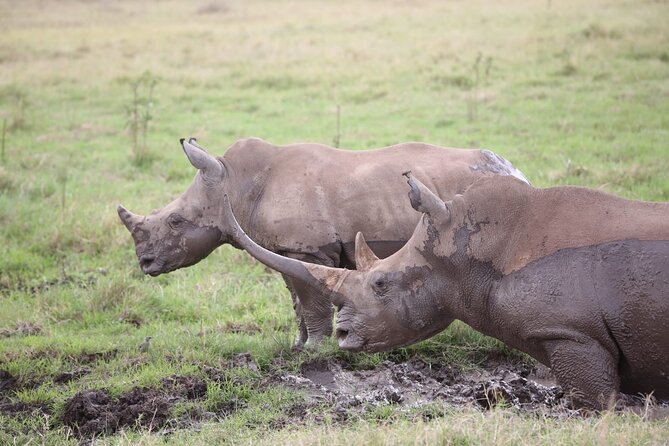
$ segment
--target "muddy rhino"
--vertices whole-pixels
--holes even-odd
[[[445,329],[453,319],[462,320],[473,328],[525,352],[552,369],[559,382],[579,406],[601,407],[621,392],[669,398],[669,204],[626,200],[598,191],[576,187],[534,188],[513,178],[491,177],[477,181],[463,194],[444,202],[408,172],[410,205],[423,214],[407,244],[390,257],[379,261],[358,232],[354,249],[358,272],[308,264],[273,254],[259,247],[238,227],[234,236],[240,245],[264,264],[320,289],[339,309],[336,330],[340,347],[348,350],[380,351],[417,342]],[[234,215],[226,216],[234,223]]]
[[[410,237],[418,217],[406,203],[393,200],[404,187],[400,174],[406,165],[411,165],[441,196],[450,197],[463,190],[478,178],[493,175],[512,175],[526,181],[525,177],[507,161],[489,151],[443,148],[421,143],[407,143],[376,150],[360,151],[340,150],[317,144],[299,144],[276,146],[257,138],[239,140],[229,148],[223,157],[212,157],[194,139],[180,141],[188,159],[199,172],[186,192],[167,206],[146,216],[135,215],[119,205],[118,214],[133,237],[140,266],[145,273],[154,276],[197,263],[219,246],[230,241],[226,236],[227,228],[221,217],[223,195],[227,193],[243,228],[263,246],[271,251],[312,263],[338,267],[354,267],[353,246],[356,232],[362,230],[369,236],[372,249],[381,257],[394,253]],[[332,332],[332,306],[320,295],[320,291],[285,277],[301,325],[297,344],[317,342]]]

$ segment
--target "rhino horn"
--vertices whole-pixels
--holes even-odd
[[[227,194],[224,194],[223,201],[224,217],[230,232],[229,234],[238,245],[263,264],[285,275],[308,284],[320,290],[330,291],[330,295],[334,295],[342,283],[349,270],[328,267],[304,262],[277,254],[264,248],[252,240],[243,230],[239,224],[232,210]]]
[[[221,179],[223,172],[223,167],[219,161],[198,145],[194,137],[187,142],[183,137],[180,141],[186,155],[193,166],[201,171],[205,180],[209,183],[214,183]]]
[[[142,217],[138,215],[131,212],[121,205],[119,204],[117,208],[117,212],[121,220],[126,227],[130,232],[133,232],[137,225],[142,221]]]
[[[366,242],[362,232],[358,232],[355,239],[355,259],[356,269],[362,271],[366,271],[372,268],[373,265],[379,260],[378,258],[371,249]]]
[[[432,219],[442,223],[448,223],[450,220],[450,212],[444,201],[434,194],[431,190],[412,175],[411,171],[403,173],[411,189],[408,195],[412,206],[417,211],[426,213]]]

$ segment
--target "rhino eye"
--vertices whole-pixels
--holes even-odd
[[[172,214],[168,217],[167,221],[168,225],[173,229],[177,229],[183,225],[186,221],[185,219],[178,214]]]
[[[387,291],[388,287],[388,282],[385,277],[378,277],[373,281],[372,286],[374,290],[377,294],[383,294]]]

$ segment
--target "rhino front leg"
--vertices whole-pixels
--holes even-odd
[[[290,292],[293,303],[293,307],[296,315],[299,326],[299,331],[295,341],[295,348],[299,349],[303,348],[308,338],[308,334],[307,327],[303,313],[302,305],[294,285],[292,279],[286,275],[282,275],[286,284],[287,288]]]
[[[302,326],[306,327],[307,338],[303,347],[316,347],[332,334],[333,326],[334,307],[326,297],[317,290],[299,281],[293,281],[292,285],[295,289],[301,310],[301,317],[300,326],[302,335]]]
[[[615,403],[619,390],[620,380],[617,368],[617,359],[599,343],[591,339],[581,340],[563,340],[550,342],[546,349],[550,359],[550,366],[558,381],[563,387],[565,394],[570,397],[575,408],[596,409],[604,409]]]
[[[295,344],[295,348],[314,347],[322,343],[323,339],[330,337],[333,330],[334,307],[324,295],[316,289],[298,280],[283,276],[293,300],[293,306],[300,326],[300,330]],[[303,261],[328,266],[337,266],[337,262],[329,256],[319,252],[315,255],[287,252],[282,255]]]

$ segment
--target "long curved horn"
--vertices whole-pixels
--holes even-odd
[[[242,230],[233,212],[227,194],[223,198],[224,217],[230,230],[230,236],[245,250],[251,255],[265,265],[288,276],[302,281],[319,289],[325,288],[333,292],[337,290],[346,274],[351,271],[343,269],[308,263],[282,256],[266,249],[255,242]]]
[[[138,215],[131,212],[119,204],[117,207],[117,212],[121,220],[127,229],[131,232],[133,232],[136,226],[142,221],[142,217]]]

